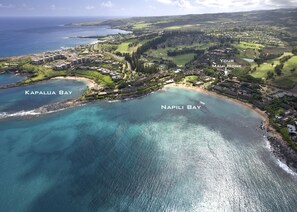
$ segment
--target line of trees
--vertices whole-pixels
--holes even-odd
[[[155,64],[149,65],[145,65],[143,61],[141,61],[139,56],[135,53],[129,54],[130,53],[125,53],[124,56],[126,61],[130,63],[132,70],[134,70],[138,72],[147,73],[155,73],[159,71],[158,67],[159,66]]]

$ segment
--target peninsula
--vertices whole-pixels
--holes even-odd
[[[82,45],[67,49],[23,56],[0,58],[0,72],[12,72],[26,75],[26,79],[20,82],[1,86],[1,90],[17,86],[22,86],[49,79],[58,78],[85,80],[89,86],[87,90],[79,100],[72,101],[76,105],[80,102],[87,102],[99,99],[122,99],[142,96],[162,88],[166,85],[183,86],[187,88],[198,88],[211,94],[215,94],[233,99],[256,110],[266,117],[261,127],[268,130],[268,138],[271,142],[275,153],[282,158],[292,168],[297,168],[297,53],[297,9],[279,9],[279,10],[216,14],[152,17],[145,17],[111,20],[94,23],[74,23],[69,25],[83,26],[98,25],[108,25],[115,28],[132,32],[128,34],[121,34],[98,37],[98,42],[87,45]],[[67,107],[74,104],[67,102],[60,105]]]

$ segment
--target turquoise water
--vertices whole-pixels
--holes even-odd
[[[16,75],[13,73],[3,73],[5,74],[0,74],[0,87],[1,85],[5,85],[9,84],[19,82],[25,79],[27,77],[20,75]]]
[[[113,103],[99,102],[38,117],[0,120],[0,211],[129,211],[296,211],[297,178],[281,169],[267,147],[263,137],[263,133],[259,128],[261,121],[257,114],[238,105],[213,97],[181,89],[170,88],[139,99]],[[160,110],[161,105],[170,104],[182,105],[187,104],[196,104],[202,100],[207,108],[201,110]]]
[[[86,84],[80,81],[59,79],[52,79],[54,80],[45,81],[27,86],[18,87],[0,90],[0,113],[7,112],[11,113],[21,111],[26,111],[35,109],[42,106],[72,99],[76,99],[80,97],[84,92],[87,88]],[[56,95],[31,95],[31,91],[35,92],[36,91],[42,91],[51,92],[51,93],[55,92]],[[62,95],[59,95],[59,91],[63,91]],[[25,92],[29,90],[29,95]],[[68,95],[63,95],[69,91]]]

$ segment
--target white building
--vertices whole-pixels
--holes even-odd
[[[287,127],[290,135],[291,134],[297,135],[296,127],[293,125],[289,125],[291,124],[287,125]]]

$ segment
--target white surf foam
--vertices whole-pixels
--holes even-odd
[[[293,170],[280,160],[278,158],[277,160],[277,164],[286,172],[294,176],[297,176],[297,172],[296,174]]]
[[[291,175],[296,176],[297,176],[297,173],[295,172],[288,166],[283,162],[280,159],[276,158],[276,162],[279,167],[281,168],[286,172]],[[273,149],[269,141],[265,135],[264,138],[265,142],[265,146],[268,150],[269,149],[272,153]]]
[[[265,147],[269,149],[271,152],[273,150],[271,145],[269,141],[266,136],[262,136],[264,137],[265,145]]]
[[[1,112],[0,115],[0,119],[2,119],[12,117],[17,117],[30,116],[34,116],[42,114],[41,112],[36,112],[35,110],[31,110],[29,111],[21,111],[14,113]]]
[[[39,108],[34,110],[24,111],[24,110],[13,113],[4,112],[0,112],[0,120],[2,119],[15,117],[19,117],[34,116],[38,116],[40,115],[53,113],[65,110],[68,108],[64,108],[48,111],[43,111],[42,108]],[[81,105],[83,105],[82,103]]]

